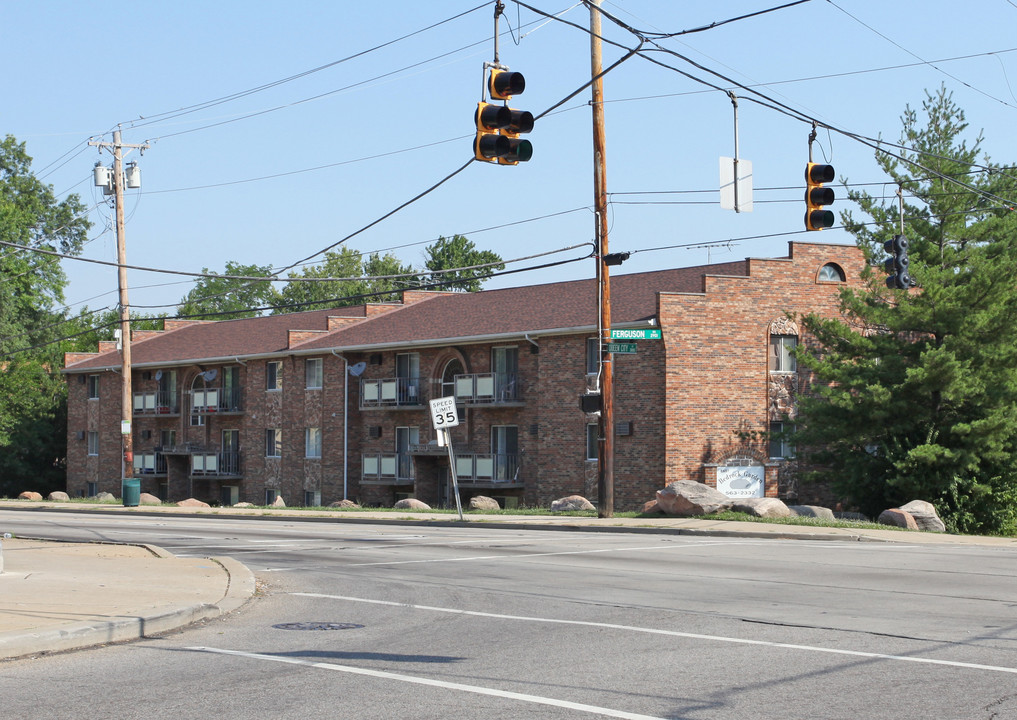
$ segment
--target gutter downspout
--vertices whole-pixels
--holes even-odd
[[[344,362],[344,403],[343,422],[344,426],[343,439],[343,499],[346,500],[348,491],[348,388],[349,366],[348,359],[338,353],[334,349],[330,352]]]

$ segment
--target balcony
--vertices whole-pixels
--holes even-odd
[[[135,476],[142,475],[167,475],[166,459],[161,452],[142,452],[140,453],[134,453],[134,458],[133,463]]]
[[[196,452],[190,454],[191,462],[191,476],[199,476],[235,477],[240,475],[240,453],[236,451],[228,451],[224,452]]]
[[[242,412],[242,393],[240,388],[225,389],[219,388],[194,389],[186,393],[190,396],[191,414],[233,413]]]
[[[362,379],[360,386],[360,405],[361,409],[388,407],[418,407],[424,405],[426,401],[425,395],[420,378],[414,377],[404,378]]]
[[[456,375],[454,379],[454,393],[458,403],[469,405],[521,404],[521,394],[519,390],[518,376],[514,373],[489,373],[480,373]]]
[[[133,414],[138,415],[167,414],[179,414],[180,410],[178,401],[174,393],[162,391],[155,392],[133,392]]]
[[[362,458],[362,481],[367,483],[376,484],[397,485],[412,484],[415,478],[413,458],[407,453],[363,453]]]
[[[471,487],[522,487],[523,483],[519,478],[519,458],[518,454],[468,453],[457,453],[455,457],[457,480],[461,486]]]

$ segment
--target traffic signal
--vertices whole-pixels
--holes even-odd
[[[807,208],[805,216],[805,225],[807,231],[820,230],[831,227],[834,223],[835,217],[834,212],[823,209],[823,206],[833,204],[835,197],[833,189],[822,185],[835,179],[835,171],[832,165],[820,164],[808,162],[805,174],[807,185],[805,196]]]
[[[908,271],[909,262],[908,253],[908,240],[902,235],[895,235],[892,239],[884,242],[884,249],[892,256],[884,261],[884,269],[889,274],[886,280],[887,287],[893,289],[910,289],[914,283]]]
[[[477,133],[474,145],[475,157],[479,160],[509,165],[513,165],[531,160],[532,155],[532,145],[529,140],[519,138],[519,134],[531,132],[535,120],[530,112],[480,101],[475,116]],[[493,99],[506,101],[525,90],[525,80],[522,73],[493,69],[488,80],[488,89]]]

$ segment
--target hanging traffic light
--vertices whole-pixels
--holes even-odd
[[[533,127],[534,121],[532,113],[481,101],[475,115],[477,131],[474,147],[476,159],[500,164],[513,165],[530,160],[532,156],[532,145],[529,140],[519,138],[520,133],[529,133]],[[525,80],[522,73],[493,69],[486,85],[493,99],[506,101],[525,90]]]
[[[822,185],[835,179],[835,171],[832,165],[820,164],[808,162],[805,174],[807,185],[805,196],[807,208],[805,216],[805,226],[807,231],[820,230],[831,227],[834,223],[836,217],[832,211],[823,209],[824,206],[834,203],[835,195],[833,189]]]
[[[910,289],[914,283],[908,271],[909,262],[908,253],[908,241],[904,235],[895,235],[892,239],[885,242],[884,249],[892,256],[884,261],[884,268],[888,275],[886,282],[887,287],[893,289]]]

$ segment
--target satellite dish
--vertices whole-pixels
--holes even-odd
[[[367,366],[367,362],[359,362],[349,367],[349,373],[355,377],[359,377],[363,373]]]
[[[156,381],[160,381],[163,375],[163,371],[162,370],[158,370],[157,372],[156,370],[155,377],[154,375]]]
[[[212,381],[217,377],[218,371],[217,369],[211,369],[206,371],[201,374],[204,379],[208,382]]]

